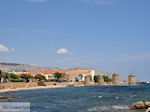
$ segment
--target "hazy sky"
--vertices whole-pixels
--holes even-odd
[[[138,79],[150,80],[150,0],[0,0],[0,62],[12,62],[45,66],[56,66],[62,68],[68,68],[76,66],[82,66],[89,67],[109,72],[117,72],[126,78],[127,78],[128,74],[132,73],[136,75]]]

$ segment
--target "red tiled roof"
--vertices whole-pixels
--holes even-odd
[[[66,70],[57,70],[55,71],[41,71],[41,73],[46,74],[53,74],[58,72],[59,73],[63,73],[64,74],[68,71]]]
[[[54,74],[56,72],[52,71],[40,71],[40,73],[45,74]]]
[[[83,70],[77,70],[75,71],[69,71],[69,74],[74,74],[85,73],[89,74],[90,72],[91,71]]]
[[[68,70],[58,70],[54,71],[46,71],[34,72],[29,72],[25,74],[54,74],[58,72],[59,73],[65,74],[67,71]]]
[[[27,72],[26,74],[30,75],[33,74],[40,74],[40,72]]]

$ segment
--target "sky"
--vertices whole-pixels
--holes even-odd
[[[122,76],[126,78],[132,73],[136,76],[138,80],[150,80],[150,29],[150,0],[0,0],[0,62],[12,62],[25,64],[29,64],[41,66],[47,66],[51,67],[56,66],[64,69],[81,66],[88,67],[113,73],[113,72],[117,72]]]

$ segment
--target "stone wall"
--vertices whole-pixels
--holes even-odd
[[[75,83],[72,82],[45,82],[43,83],[47,86],[54,85],[70,85]]]
[[[36,82],[29,82],[28,86],[26,87],[34,87],[38,86],[38,83]]]
[[[11,88],[9,89],[21,88],[26,87],[27,83],[25,82],[8,82],[6,83],[1,83],[0,85],[1,89],[6,89]]]
[[[0,85],[0,89],[8,89],[8,88],[12,89],[19,88],[30,87],[34,87],[38,86],[37,82],[32,82],[28,83],[24,82],[8,82],[6,83],[1,83]]]

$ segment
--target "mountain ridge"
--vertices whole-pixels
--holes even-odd
[[[55,70],[62,70],[61,68],[57,67],[45,67],[33,65],[25,64],[11,63],[4,62],[0,62],[0,67],[4,68],[5,71],[10,72],[16,71],[17,72],[36,72],[40,71]],[[95,74],[98,75],[106,75],[110,77],[112,77],[112,73],[106,72],[99,70],[94,69],[87,67],[73,67],[65,70],[95,70]]]

